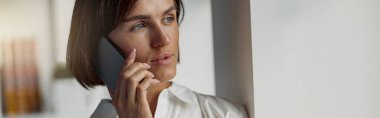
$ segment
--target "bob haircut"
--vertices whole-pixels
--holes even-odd
[[[104,82],[100,79],[95,70],[96,61],[97,59],[96,55],[95,50],[100,39],[102,35],[110,33],[113,29],[117,27],[128,15],[133,9],[137,1],[138,0],[76,0],[73,12],[68,42],[66,59],[68,68],[80,84],[86,89],[91,88],[97,85],[104,85]],[[184,15],[183,8],[183,4],[181,0],[173,0],[176,8],[177,19],[177,23],[179,22],[179,18],[182,12],[182,20]]]

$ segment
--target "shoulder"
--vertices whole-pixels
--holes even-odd
[[[203,113],[208,116],[213,117],[232,118],[246,118],[247,116],[247,114],[243,106],[240,105],[232,102],[223,98],[222,98],[215,96],[207,95],[199,93],[194,92],[198,99],[198,103],[199,102]]]
[[[90,117],[91,118],[116,118],[117,114],[116,109],[114,108],[110,99],[105,99],[101,100],[101,101],[98,106]]]

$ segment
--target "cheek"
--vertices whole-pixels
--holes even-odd
[[[179,31],[178,27],[174,26],[170,27],[167,27],[166,30],[168,36],[170,37],[171,41],[171,45],[175,45],[174,46],[178,45],[179,35]]]
[[[145,36],[141,35],[134,35],[132,36],[125,36],[125,37],[122,42],[122,46],[121,47],[123,51],[125,56],[127,57],[133,49],[134,47],[136,50],[136,55],[137,53],[136,60],[137,61],[141,61],[146,57],[142,57],[146,55],[147,55],[149,45],[147,41]]]
[[[135,46],[137,47],[135,47],[136,49],[136,55],[137,53],[136,57],[135,62],[141,62],[146,63],[148,62],[147,58],[148,60],[149,51],[150,50],[144,47]]]

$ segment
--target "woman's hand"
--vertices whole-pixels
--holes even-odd
[[[115,107],[120,118],[153,118],[147,99],[147,91],[150,86],[159,83],[158,79],[153,79],[154,75],[147,70],[151,67],[145,63],[135,62],[136,54],[136,49],[133,49],[125,61],[125,63],[121,72],[120,75],[115,93],[111,93],[112,97],[112,103]]]

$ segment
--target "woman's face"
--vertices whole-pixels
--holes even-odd
[[[114,30],[110,32],[109,36],[113,42],[115,42],[123,51],[125,56],[128,56],[131,51],[135,48],[137,56],[135,62],[148,63],[151,67],[149,70],[155,75],[155,79],[162,81],[160,82],[171,80],[175,76],[176,72],[176,66],[178,58],[178,49],[179,29],[176,18],[176,10],[173,0],[137,0],[135,7],[125,20],[125,21],[118,26]]]

